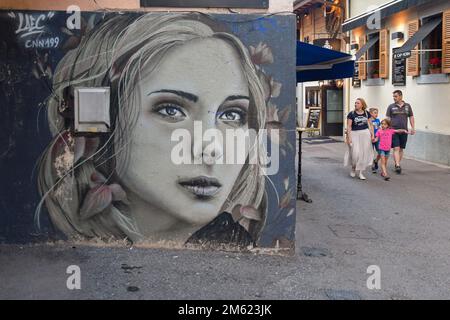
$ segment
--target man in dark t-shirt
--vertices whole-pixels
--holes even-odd
[[[411,105],[403,101],[403,94],[399,89],[393,92],[394,103],[389,106],[385,115],[390,118],[392,123],[392,128],[397,130],[399,129],[403,129],[408,131],[408,118],[411,125],[411,131],[409,131],[411,135],[415,135],[415,121],[413,111]],[[406,147],[408,135],[407,133],[397,133],[393,136],[392,145],[394,151],[395,169],[396,173],[400,174],[402,170],[400,165],[403,157],[404,151]]]

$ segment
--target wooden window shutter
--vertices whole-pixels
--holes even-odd
[[[445,11],[443,14],[443,44],[442,65],[443,73],[450,73],[450,9],[449,11]]]
[[[366,80],[367,78],[367,68],[366,59],[367,53],[360,58],[358,66],[359,70],[359,79],[362,80]],[[359,37],[359,49],[361,49],[366,43],[366,37],[365,35]]]
[[[379,42],[380,46],[380,55],[379,60],[380,58],[379,67],[379,72],[380,78],[386,79],[389,78],[389,52],[390,48],[389,43],[389,31],[386,29],[384,29],[380,31],[380,38]]]
[[[407,75],[410,76],[419,76],[420,74],[420,62],[419,53],[417,52],[412,52],[412,53],[411,57],[407,59]],[[412,37],[419,29],[420,25],[420,21],[419,20],[415,20],[408,23],[408,39]],[[416,46],[413,50],[418,50],[420,46]]]

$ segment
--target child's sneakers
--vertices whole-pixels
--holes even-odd
[[[373,174],[377,173],[378,167],[379,169],[378,164],[378,163],[375,159],[373,162],[372,169],[372,173],[375,173]]]

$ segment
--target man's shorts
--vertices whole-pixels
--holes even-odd
[[[401,149],[405,149],[407,144],[408,136],[407,134],[401,134],[397,133],[393,135],[392,140],[392,148],[400,147]]]
[[[379,149],[378,154],[381,156],[389,157],[390,153],[390,151],[380,150]]]

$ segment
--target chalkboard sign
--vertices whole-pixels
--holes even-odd
[[[321,111],[322,111],[321,108],[309,108],[307,122],[307,128],[311,128],[320,129],[320,125]]]
[[[393,75],[392,78],[392,82],[394,86],[406,86],[406,58],[398,59],[394,58],[393,61],[393,66],[392,71]],[[395,56],[396,49],[394,49],[394,54]]]

